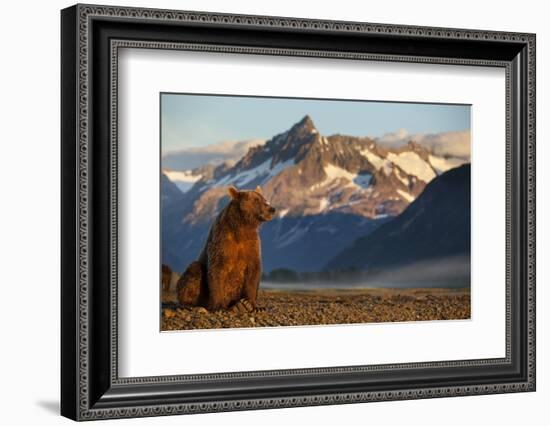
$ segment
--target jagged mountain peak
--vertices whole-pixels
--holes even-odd
[[[319,133],[315,127],[313,121],[309,115],[305,115],[300,121],[296,123],[288,130],[275,136],[264,145],[250,148],[246,154],[235,166],[233,170],[227,173],[241,172],[258,168],[265,169],[272,169],[278,165],[285,163],[286,167],[290,161],[296,162],[306,154],[312,145],[319,137]]]
[[[280,151],[291,150],[295,150],[304,145],[309,145],[317,139],[319,134],[310,116],[306,114],[300,121],[296,123],[287,131],[273,138],[271,148],[275,148]]]
[[[315,131],[317,130],[312,119],[309,115],[305,115],[300,121],[296,123],[291,127],[290,132],[300,132],[302,131],[312,133],[310,132]]]
[[[290,216],[311,215],[332,212],[345,212],[368,218],[376,218],[397,215],[422,192],[426,184],[439,174],[464,162],[453,159],[444,159],[433,155],[426,147],[413,141],[399,147],[385,146],[368,137],[349,136],[338,134],[325,137],[318,132],[310,115],[305,115],[302,119],[291,126],[287,131],[277,134],[263,145],[253,147],[234,165],[225,164],[217,167],[211,174],[200,173],[206,177],[199,181],[188,194],[196,214],[201,214],[203,202],[209,191],[229,185],[234,185],[242,189],[251,189],[260,185],[271,202],[282,214]]]

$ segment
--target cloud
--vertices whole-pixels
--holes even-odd
[[[410,135],[406,129],[401,129],[392,133],[388,133],[377,139],[377,142],[388,147],[399,147],[411,141],[415,141],[429,149],[436,155],[445,156],[451,156],[469,159],[471,154],[471,141],[470,130],[435,133],[417,134]]]
[[[166,152],[162,157],[162,167],[167,169],[176,170],[188,170],[208,164],[212,164],[216,165],[225,162],[232,162],[237,161],[245,155],[251,147],[265,144],[265,140],[259,139],[253,139],[241,141],[226,141],[201,147],[195,147],[181,150]]]
[[[407,143],[410,139],[410,136],[407,130],[402,128],[395,132],[389,133],[384,134],[381,138],[378,138],[378,141],[383,144],[389,146],[400,146]]]
[[[251,140],[237,141],[223,141],[219,143],[203,146],[205,147],[199,147],[189,148],[188,152],[197,152],[219,154],[227,155],[232,157],[236,156],[241,157],[247,152],[250,147],[262,145],[265,143],[265,140],[259,139],[249,139]]]

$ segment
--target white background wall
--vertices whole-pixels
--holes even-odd
[[[59,227],[59,120],[59,9],[69,6],[71,2],[55,0],[46,2],[14,1],[2,5],[0,65],[0,193],[2,202],[0,209],[0,326],[2,331],[0,345],[0,416],[3,424],[68,424],[68,420],[58,416],[59,392]],[[550,237],[548,223],[544,219],[550,216],[547,186],[550,182],[550,170],[545,163],[550,154],[548,117],[550,113],[548,82],[550,74],[550,31],[543,1],[463,1],[457,2],[425,1],[408,1],[362,2],[350,0],[327,2],[299,0],[256,1],[246,0],[211,0],[113,1],[104,0],[105,4],[333,19],[435,26],[533,32],[537,33],[537,89],[538,125],[537,174],[538,332],[538,389],[536,393],[348,405],[149,419],[119,420],[120,424],[188,424],[192,425],[229,424],[293,424],[314,421],[318,424],[332,424],[347,421],[376,424],[441,425],[469,425],[483,421],[501,425],[547,423],[550,395],[550,336],[550,315],[545,311],[550,304],[550,293],[546,287],[550,277]]]

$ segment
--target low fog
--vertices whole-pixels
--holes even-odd
[[[454,257],[423,261],[390,270],[364,272],[354,271],[333,272],[331,277],[289,282],[271,282],[266,280],[261,283],[261,288],[277,288],[289,290],[321,289],[334,288],[350,289],[357,288],[462,288],[470,286],[470,256],[465,256]]]

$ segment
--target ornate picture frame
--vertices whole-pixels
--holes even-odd
[[[62,172],[61,393],[61,414],[74,420],[85,420],[242,410],[531,391],[535,390],[535,34],[270,17],[88,5],[77,5],[61,11],[62,99]],[[182,50],[282,56],[494,67],[506,70],[506,175],[506,272],[506,328],[505,357],[499,358],[309,368],[141,377],[119,377],[118,337],[118,207],[119,202],[117,132],[118,51],[129,47],[139,49]]]

